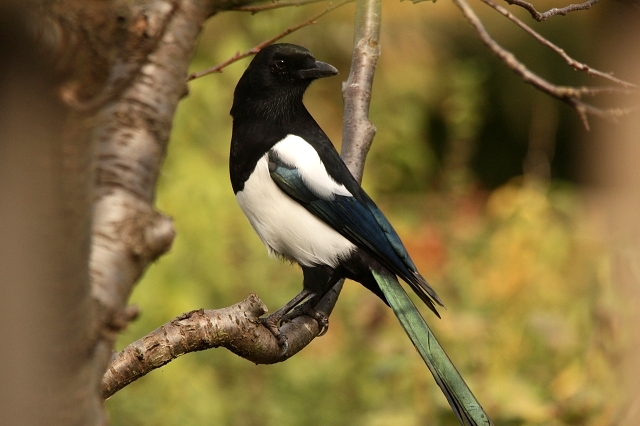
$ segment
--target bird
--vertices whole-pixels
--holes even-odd
[[[303,97],[310,84],[317,79],[338,75],[338,70],[334,66],[317,60],[308,49],[294,44],[283,43],[268,45],[256,54],[237,83],[230,112],[233,120],[229,164],[230,181],[238,204],[271,256],[300,265],[303,275],[303,290],[282,307],[260,321],[275,335],[284,352],[287,347],[286,337],[279,331],[279,324],[305,314],[317,319],[322,335],[328,327],[328,319],[314,309],[319,300],[341,279],[349,279],[360,283],[393,309],[405,331],[431,371],[462,425],[491,425],[489,419],[431,332],[428,326],[399,283],[398,278],[402,279],[434,314],[440,318],[437,307],[444,307],[442,300],[419,272],[395,230],[384,215],[351,174],[330,140],[305,107]]]

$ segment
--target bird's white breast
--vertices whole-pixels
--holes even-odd
[[[266,154],[258,162],[254,171],[246,182],[243,189],[236,194],[237,201],[253,227],[272,255],[280,255],[306,266],[311,266],[324,264],[334,267],[355,249],[354,245],[279,189],[272,179],[268,169],[268,155]],[[334,193],[347,196],[351,195],[343,186],[336,183],[328,174],[316,152],[306,141],[296,136],[290,135],[274,146],[282,160],[294,166],[306,167],[301,172],[304,182],[323,195]],[[311,185],[305,178],[305,169],[308,175]]]

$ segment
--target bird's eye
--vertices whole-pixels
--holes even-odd
[[[284,70],[286,67],[285,61],[281,59],[277,60],[276,60],[274,64],[275,68],[279,70]]]

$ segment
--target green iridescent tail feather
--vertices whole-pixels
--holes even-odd
[[[386,298],[402,326],[431,372],[444,394],[461,425],[466,426],[493,426],[493,424],[437,340],[413,303],[397,280],[395,276],[372,270],[374,276]]]

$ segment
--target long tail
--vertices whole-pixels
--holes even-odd
[[[413,303],[395,277],[388,274],[372,270],[373,275],[402,326],[433,375],[437,383],[446,397],[460,424],[464,426],[493,426],[493,424],[437,340]]]

